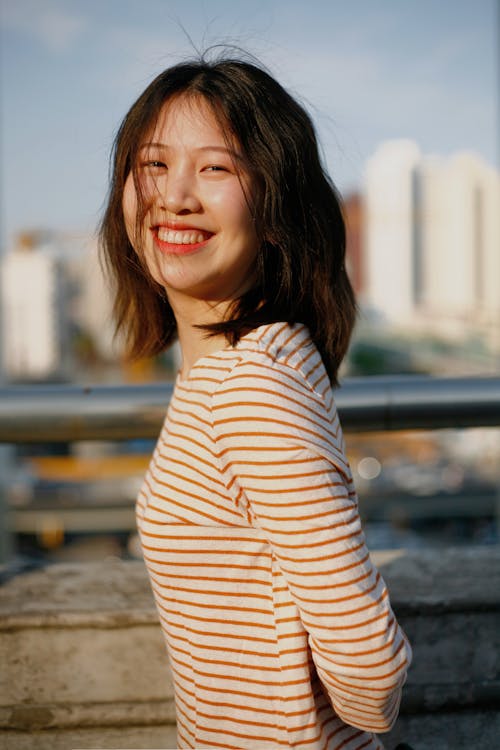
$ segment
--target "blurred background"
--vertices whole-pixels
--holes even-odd
[[[151,79],[164,68],[214,44],[234,44],[257,56],[311,113],[321,141],[325,164],[344,198],[348,233],[348,267],[360,304],[360,315],[342,377],[382,375],[500,375],[500,341],[499,12],[497,0],[353,0],[349,4],[339,0],[253,0],[252,4],[212,0],[1,0],[0,385],[85,384],[171,382],[177,367],[176,351],[128,365],[113,334],[110,297],[97,260],[96,231],[106,196],[109,156],[116,128],[129,107]],[[500,431],[491,428],[386,434],[347,435],[347,447],[357,485],[369,544],[373,548],[498,544],[500,519]],[[49,560],[80,560],[138,556],[133,504],[154,443],[141,441],[0,445],[0,495],[3,506],[2,560],[34,565]]]

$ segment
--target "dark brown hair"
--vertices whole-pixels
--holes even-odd
[[[202,58],[168,68],[149,85],[124,118],[114,142],[110,190],[106,209],[100,228],[101,253],[115,289],[114,306],[117,329],[125,334],[129,356],[153,355],[164,350],[176,338],[176,322],[163,288],[153,280],[128,239],[122,209],[123,190],[128,174],[135,168],[138,150],[144,137],[152,129],[165,102],[178,95],[201,97],[210,105],[228,137],[236,138],[249,170],[256,178],[260,190],[254,210],[260,243],[255,286],[233,302],[227,321],[205,326],[208,335],[223,333],[233,346],[244,333],[262,324],[281,321],[307,324],[333,384],[337,385],[337,371],[347,349],[355,318],[356,308],[352,288],[345,270],[345,230],[339,197],[334,186],[322,167],[314,127],[304,108],[267,72],[252,62],[225,58],[209,61]]]

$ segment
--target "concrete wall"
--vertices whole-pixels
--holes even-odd
[[[173,689],[164,646],[143,563],[112,561],[101,564],[63,564],[13,578],[0,589],[0,747],[14,750],[128,749],[175,748]],[[500,550],[494,547],[420,552],[393,551],[373,554],[390,588],[392,603],[414,647],[414,662],[405,691],[400,718],[391,733],[382,739],[389,750],[402,740],[411,743],[416,750],[459,750],[496,747],[500,730]]]

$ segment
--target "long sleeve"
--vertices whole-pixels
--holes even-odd
[[[393,614],[383,579],[370,560],[360,523],[356,496],[344,451],[341,431],[330,390],[320,393],[296,370],[286,364],[267,365],[265,358],[236,365],[214,394],[212,412],[213,427],[222,475],[236,505],[246,513],[249,522],[265,536],[307,633],[310,650],[317,673],[336,713],[347,724],[375,733],[389,731],[397,716],[402,688],[411,656],[411,649]]]

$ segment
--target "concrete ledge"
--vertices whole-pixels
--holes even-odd
[[[80,565],[57,565],[13,579],[0,589],[0,658],[4,678],[0,684],[0,726],[14,728],[31,728],[99,725],[145,724],[174,721],[173,688],[165,648],[143,563],[117,562]],[[138,712],[130,710],[133,703],[142,707]]]
[[[152,750],[156,748],[163,750],[176,750],[176,731],[174,726],[165,725],[161,727],[140,728],[128,727],[126,731],[117,729],[103,728],[72,730],[53,730],[35,731],[28,733],[5,731],[0,733],[0,747],[4,750],[124,750]]]
[[[13,578],[0,588],[0,728],[0,745],[18,750],[73,748],[175,748],[173,689],[163,640],[144,567],[140,562],[111,561],[101,564],[67,564],[54,566]],[[401,719],[384,741],[390,750],[398,741],[412,742],[416,750],[450,748],[494,747],[495,741],[476,742],[482,736],[500,737],[500,550],[495,547],[417,552],[393,551],[372,554],[389,585],[393,605],[414,647],[414,662],[404,694]]]
[[[491,750],[497,747],[500,730],[500,718],[498,713],[487,712],[457,714],[453,713],[425,716],[402,716],[396,728],[388,735],[382,736],[385,747],[392,750],[398,742],[409,742],[415,750]],[[101,750],[151,750],[155,748],[163,750],[174,750],[176,746],[175,727],[165,725],[146,728],[129,727],[126,731],[109,728],[70,730],[54,730],[34,731],[30,733],[7,731],[0,734],[0,747],[11,750],[87,750],[99,748]]]
[[[400,615],[429,614],[448,612],[457,612],[500,611],[500,547],[469,547],[417,550],[396,550],[388,552],[376,552],[371,556],[382,572],[390,588],[391,601]]]
[[[498,710],[485,711],[453,712],[419,715],[402,715],[394,728],[389,734],[381,736],[384,746],[391,750],[400,742],[405,742],[411,745],[414,750],[493,750],[498,747],[498,739],[500,735],[500,714]]]
[[[118,702],[55,704],[40,704],[36,706],[19,704],[13,707],[4,707],[0,709],[1,727],[8,728],[18,731],[29,731],[62,727],[68,728],[138,726],[154,726],[167,723],[171,725],[175,724],[175,709],[172,701],[152,701],[142,702],[138,700],[132,702]]]

